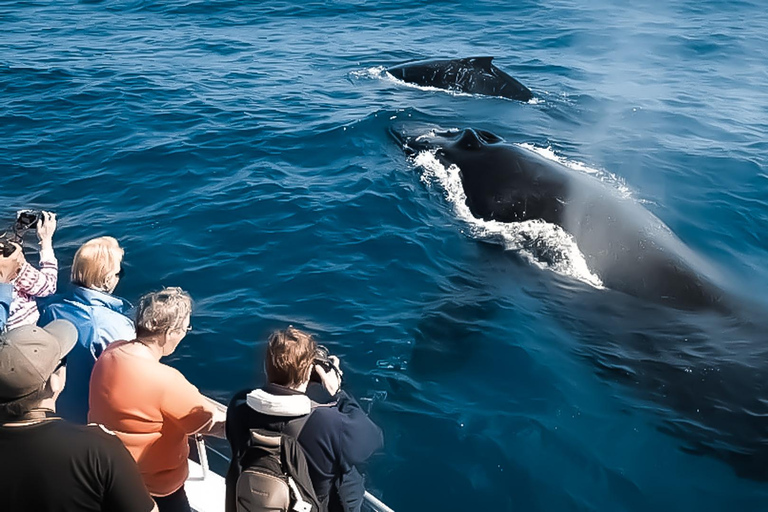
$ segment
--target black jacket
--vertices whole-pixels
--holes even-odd
[[[383,444],[382,432],[362,410],[355,400],[341,390],[330,404],[312,404],[311,413],[304,426],[299,437],[299,443],[305,452],[311,478],[317,497],[332,511],[356,512],[360,510],[364,493],[363,480],[358,468]],[[235,486],[239,472],[238,459],[247,447],[250,429],[257,428],[275,432],[282,432],[287,422],[310,412],[310,400],[302,393],[276,384],[268,384],[259,390],[243,390],[236,394],[230,402],[227,415],[226,433],[232,449],[233,457],[226,478],[227,489],[226,512],[235,512]]]

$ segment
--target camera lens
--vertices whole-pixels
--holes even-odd
[[[41,212],[35,211],[23,211],[19,213],[17,218],[16,225],[17,229],[21,230],[32,229],[36,228],[38,224],[41,217]]]

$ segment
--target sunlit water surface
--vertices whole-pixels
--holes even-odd
[[[387,132],[392,123],[412,120],[442,128],[480,127],[591,173],[650,209],[696,252],[722,271],[749,303],[761,303],[767,286],[768,151],[768,12],[760,2],[649,2],[631,8],[609,0],[586,2],[364,2],[106,1],[1,3],[0,8],[0,213],[9,225],[17,208],[55,209],[61,219],[55,241],[64,284],[74,251],[85,239],[108,233],[126,248],[126,276],[116,292],[133,301],[144,291],[174,284],[189,290],[196,301],[192,332],[170,360],[206,393],[225,402],[236,389],[259,384],[266,333],[289,323],[311,330],[342,359],[347,385],[385,431],[386,446],[368,465],[368,487],[396,510],[657,511],[764,510],[768,504],[768,483],[739,477],[731,464],[687,450],[698,417],[683,404],[670,405],[655,379],[674,364],[644,375],[641,361],[650,345],[661,362],[692,334],[709,347],[756,318],[736,319],[663,309],[601,288],[563,233],[542,234],[567,257],[556,269],[538,262],[516,228],[478,223],[466,214],[448,170],[409,160]],[[411,59],[495,55],[495,64],[527,85],[537,97],[529,103],[409,87],[386,76],[385,67]],[[682,358],[692,373],[721,367],[714,349]],[[744,339],[747,348],[766,341],[759,328]],[[757,360],[744,374],[762,375],[768,362]],[[696,382],[678,381],[698,394]]]

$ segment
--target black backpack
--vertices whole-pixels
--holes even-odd
[[[281,433],[258,429],[251,429],[247,448],[239,459],[240,473],[236,483],[236,512],[324,512],[315,494],[309,474],[306,457],[297,439],[309,415],[290,420]]]

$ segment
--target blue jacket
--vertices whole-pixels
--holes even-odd
[[[12,300],[13,286],[8,283],[0,283],[0,332],[4,330],[9,313]]]
[[[89,383],[95,360],[111,342],[118,340],[130,340],[135,338],[135,327],[130,317],[132,306],[128,301],[108,293],[73,285],[65,293],[56,295],[50,300],[39,303],[41,314],[38,324],[42,326],[56,319],[64,319],[73,323],[78,330],[78,342],[67,357],[67,383],[57,402],[58,413],[67,420],[83,424],[87,422]]]

